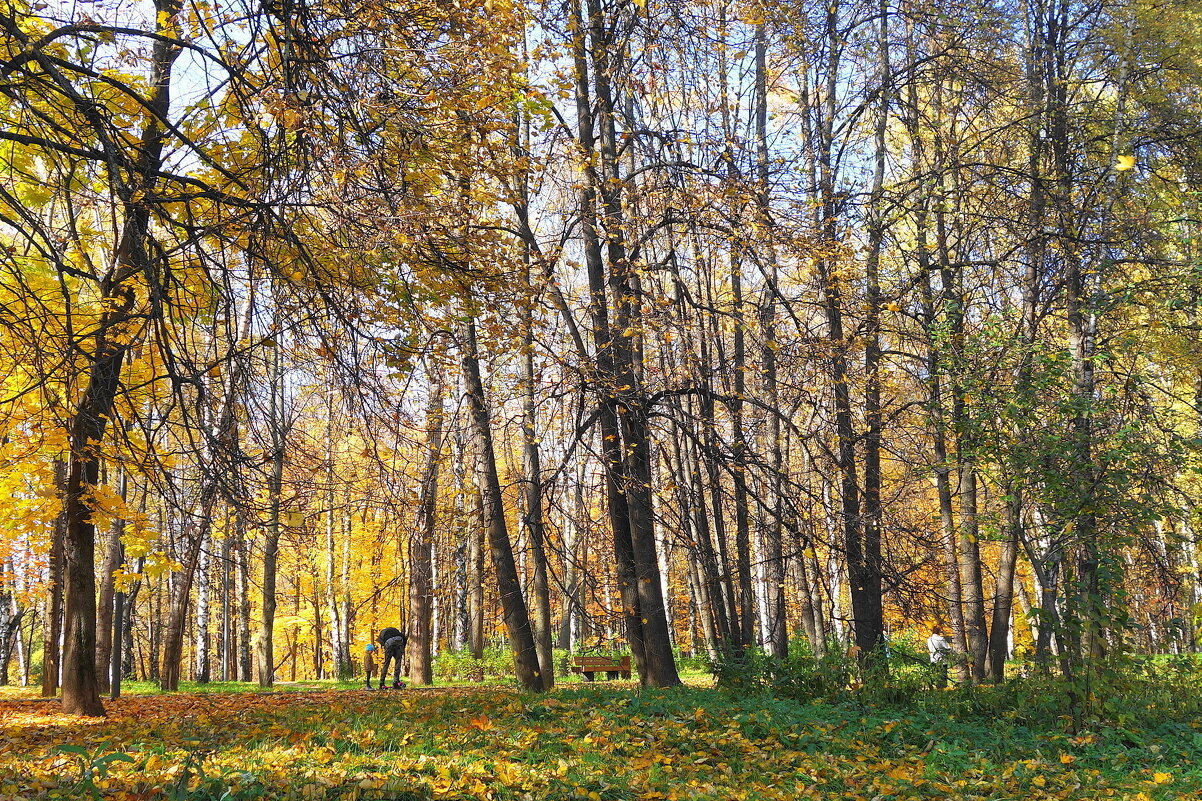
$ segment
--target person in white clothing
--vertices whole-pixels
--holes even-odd
[[[948,663],[951,652],[951,643],[944,635],[941,627],[937,625],[932,628],[931,633],[927,640],[927,646],[931,664],[936,667],[936,686],[940,689],[947,687]]]
[[[926,642],[930,658],[931,664],[936,664],[946,662],[951,650],[951,643],[943,634],[941,627],[935,626],[932,631]]]

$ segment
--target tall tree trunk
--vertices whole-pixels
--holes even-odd
[[[986,679],[997,683],[1004,679],[1005,662],[1009,654],[1010,630],[1010,620],[1013,604],[1015,575],[1019,544],[1022,534],[1022,494],[1017,482],[1011,482],[1006,503],[1006,536],[1003,542],[997,570],[989,640],[989,659]]]
[[[61,659],[61,642],[62,638],[64,561],[63,549],[66,532],[66,517],[65,510],[57,516],[51,533],[52,537],[48,557],[48,567],[49,579],[45,604],[41,696],[54,697],[58,694]],[[66,481],[66,462],[55,460],[55,483],[60,492],[65,491]]]
[[[209,628],[211,613],[211,582],[212,506],[206,511],[206,518],[200,532],[196,573],[196,593],[194,627],[194,651],[195,671],[194,678],[198,683],[205,684],[211,682],[211,634]]]
[[[952,636],[952,649],[955,654],[967,654],[953,495],[950,479],[951,470],[947,442],[947,431],[943,392],[943,354],[937,339],[939,315],[932,282],[933,265],[931,260],[929,208],[934,201],[928,169],[923,129],[920,125],[920,100],[916,81],[909,81],[907,87],[909,112],[905,117],[910,147],[911,160],[921,177],[915,215],[916,256],[919,270],[918,286],[920,291],[927,342],[924,360],[927,374],[927,404],[934,464],[933,469],[940,522],[941,539],[947,590],[947,614]],[[918,60],[913,31],[907,32],[908,61],[912,67]],[[955,665],[960,681],[968,680],[967,663],[957,658]]]
[[[465,389],[484,482],[484,509],[488,532],[489,549],[491,554],[507,632],[514,659],[516,676],[524,689],[538,692],[544,690],[544,681],[540,674],[538,655],[507,529],[504,505],[496,463],[488,406],[481,378],[474,320],[469,320],[462,327],[460,333],[461,358]]]
[[[183,527],[186,550],[181,571],[174,574],[175,580],[169,600],[167,625],[164,633],[160,672],[161,689],[168,691],[178,690],[182,672],[183,645],[190,604],[191,591],[211,521],[212,499],[205,499],[197,521],[185,518]]]
[[[884,647],[883,597],[879,558],[874,554],[879,543],[865,538],[854,422],[847,351],[850,344],[844,329],[844,290],[834,255],[839,250],[838,217],[841,203],[836,192],[834,124],[839,100],[841,55],[840,2],[832,2],[826,10],[825,29],[829,50],[825,63],[816,148],[818,185],[815,209],[817,228],[822,239],[821,254],[816,260],[822,292],[822,302],[831,346],[830,373],[835,409],[835,426],[837,441],[835,460],[838,467],[843,545],[846,558],[855,641],[861,660],[874,660]]]
[[[240,508],[234,508],[234,526],[235,536],[234,547],[237,611],[237,651],[238,680],[244,682],[254,681],[251,629],[251,599],[250,562],[245,517]]]
[[[755,613],[749,511],[750,505],[747,476],[748,452],[743,413],[743,400],[746,396],[745,322],[743,312],[742,261],[735,252],[731,257],[730,274],[733,332],[731,373],[733,386],[731,398],[727,405],[730,414],[733,501],[735,532],[734,546],[737,575],[738,631],[739,645],[743,650],[756,644],[757,617]]]
[[[433,681],[432,656],[433,547],[437,526],[438,479],[442,448],[444,415],[443,406],[444,380],[441,366],[431,364],[428,370],[428,399],[425,422],[426,459],[420,491],[419,518],[415,533],[409,537],[411,576],[409,606],[409,632],[408,651],[410,680],[415,684],[430,685]]]
[[[534,391],[535,385],[533,325],[528,306],[524,323],[523,386],[523,422],[524,508],[526,529],[529,533],[534,566],[533,584],[531,590],[533,598],[533,625],[544,689],[551,689],[554,683],[554,665],[551,636],[550,590],[548,574],[540,452],[535,426],[536,418]]]
[[[764,272],[763,299],[760,310],[762,379],[766,408],[765,445],[770,461],[767,472],[769,513],[764,530],[766,594],[766,618],[764,622],[768,650],[775,658],[784,659],[788,656],[788,633],[786,617],[785,588],[786,567],[782,543],[782,519],[787,501],[783,494],[784,469],[776,360],[777,341],[776,324],[777,262],[774,243],[769,238],[759,243]],[[755,28],[755,121],[757,154],[755,203],[758,229],[770,234],[772,228],[769,189],[768,111],[767,27],[762,21]]]
[[[613,81],[622,50],[611,41],[615,29],[598,0],[589,0],[589,51],[593,61],[592,83],[597,105],[599,174],[596,194],[602,208],[608,293],[614,305],[608,344],[613,368],[602,375],[613,383],[609,391],[617,401],[616,412],[621,448],[621,473],[626,504],[630,556],[633,562],[643,663],[640,667],[640,682],[652,686],[672,686],[680,683],[672,651],[667,615],[656,550],[653,502],[653,466],[650,440],[648,399],[640,376],[641,341],[639,332],[642,324],[640,306],[634,286],[636,279],[627,249],[616,122],[617,112]],[[625,543],[615,542],[616,547],[626,551]]]
[[[154,189],[162,163],[167,119],[171,104],[170,90],[171,70],[180,49],[171,36],[162,36],[154,41],[149,94],[146,105],[151,115],[142,132],[135,173],[122,181],[111,175],[122,201],[124,219],[112,262],[114,268],[104,277],[99,288],[101,306],[105,311],[96,332],[87,383],[70,425],[70,456],[67,468],[63,512],[66,522],[64,541],[64,637],[62,703],[64,713],[93,716],[105,715],[100,699],[96,661],[95,526],[92,520],[91,494],[99,481],[100,447],[120,389],[121,369],[138,333],[138,296],[131,284],[135,275],[154,275],[154,260],[147,248],[150,231],[150,210],[139,198]],[[179,0],[155,0],[155,9],[160,28],[180,10]]]
[[[604,180],[595,164],[586,164],[580,199],[581,227],[585,260],[588,276],[597,389],[599,397],[598,424],[602,462],[605,470],[606,506],[613,543],[615,568],[622,605],[622,616],[635,667],[642,677],[646,672],[646,655],[636,567],[631,536],[631,525],[623,449],[616,407],[617,373],[597,212],[599,185]],[[578,140],[585,157],[591,161],[599,155],[593,115],[592,82],[588,59],[590,35],[595,36],[594,28],[602,23],[591,3],[589,9],[590,22],[586,28],[581,0],[572,0],[571,10],[574,27],[573,52],[575,70]]]
[[[883,567],[881,551],[883,516],[881,505],[882,470],[881,465],[882,432],[880,319],[882,308],[882,297],[880,285],[880,262],[887,225],[884,215],[884,182],[886,151],[886,136],[892,88],[888,26],[889,14],[886,0],[881,0],[879,7],[877,50],[879,58],[877,84],[879,99],[874,132],[874,165],[869,214],[869,245],[865,268],[866,300],[864,335],[865,396],[864,403],[866,430],[864,440],[864,503],[862,559],[872,586],[871,614],[883,614],[880,584]]]
[[[279,544],[281,533],[281,502],[285,456],[286,431],[283,419],[283,387],[280,360],[280,345],[276,344],[272,356],[272,375],[270,391],[270,408],[271,468],[268,481],[268,518],[265,528],[259,635],[255,643],[255,672],[259,687],[268,688],[274,685],[274,621],[277,604],[276,590]]]
[[[102,694],[109,692],[111,676],[107,668],[110,664],[113,647],[114,604],[114,573],[121,566],[119,561],[122,550],[121,539],[124,533],[125,522],[123,518],[118,518],[113,521],[101,569],[97,616],[97,655],[96,659],[99,672],[98,683],[99,690]],[[118,484],[118,492],[124,501],[127,489],[127,478],[123,466],[119,469]]]
[[[94,550],[96,533],[88,497],[99,482],[99,447],[118,392],[120,371],[128,346],[111,342],[102,333],[98,338],[95,358],[87,389],[72,422],[70,439],[72,446],[63,505],[66,524],[63,553],[65,567],[64,636],[62,700],[64,713],[91,716],[102,716],[106,713],[99,697],[99,679],[96,661],[96,611]],[[119,306],[122,316],[132,310],[134,299],[132,290],[121,287]]]
[[[120,697],[123,674],[123,647],[128,625],[126,607],[126,591],[122,588],[115,591],[114,598],[109,660],[107,663],[99,663],[108,671],[110,699],[116,700]],[[115,561],[119,566],[124,560],[124,549],[120,537],[117,537],[118,547]]]

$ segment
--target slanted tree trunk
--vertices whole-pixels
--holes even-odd
[[[488,528],[488,541],[504,616],[506,630],[514,657],[516,676],[524,689],[539,692],[544,691],[544,683],[540,673],[538,655],[508,533],[503,499],[496,464],[489,411],[481,378],[474,320],[469,320],[460,329],[461,362],[472,428],[484,484],[484,515]]]
[[[95,336],[86,384],[70,425],[70,453],[63,496],[63,513],[66,523],[64,542],[64,641],[62,700],[64,713],[94,716],[102,716],[96,661],[95,526],[91,516],[91,492],[99,483],[100,447],[118,394],[122,367],[139,333],[138,299],[131,280],[138,275],[155,275],[154,258],[146,247],[150,236],[150,209],[140,201],[142,195],[153,191],[161,168],[170,106],[171,69],[181,49],[169,35],[154,40],[147,104],[150,117],[140,134],[141,145],[132,173],[121,180],[116,175],[110,176],[121,199],[123,219],[110,270],[99,283],[99,301],[104,311]],[[179,0],[155,0],[155,10],[160,28],[180,10]]]

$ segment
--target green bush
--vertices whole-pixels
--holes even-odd
[[[441,651],[434,661],[433,667],[436,680],[443,682],[474,681],[479,682],[492,680],[513,678],[515,674],[512,653],[507,647],[485,648],[480,659],[474,659],[469,651]]]
[[[759,692],[793,700],[806,701],[830,697],[848,686],[856,673],[856,664],[845,656],[841,647],[831,646],[821,658],[816,657],[804,643],[796,642],[791,645],[789,656],[784,660],[778,660],[758,648],[734,653],[721,653],[709,666],[719,687],[738,692]]]

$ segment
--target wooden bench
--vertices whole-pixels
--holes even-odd
[[[616,679],[620,677],[626,679],[631,679],[631,667],[629,655],[618,658],[595,656],[578,656],[573,659],[571,668],[572,672],[582,674],[586,681],[593,681],[595,673],[605,673],[608,679]]]

